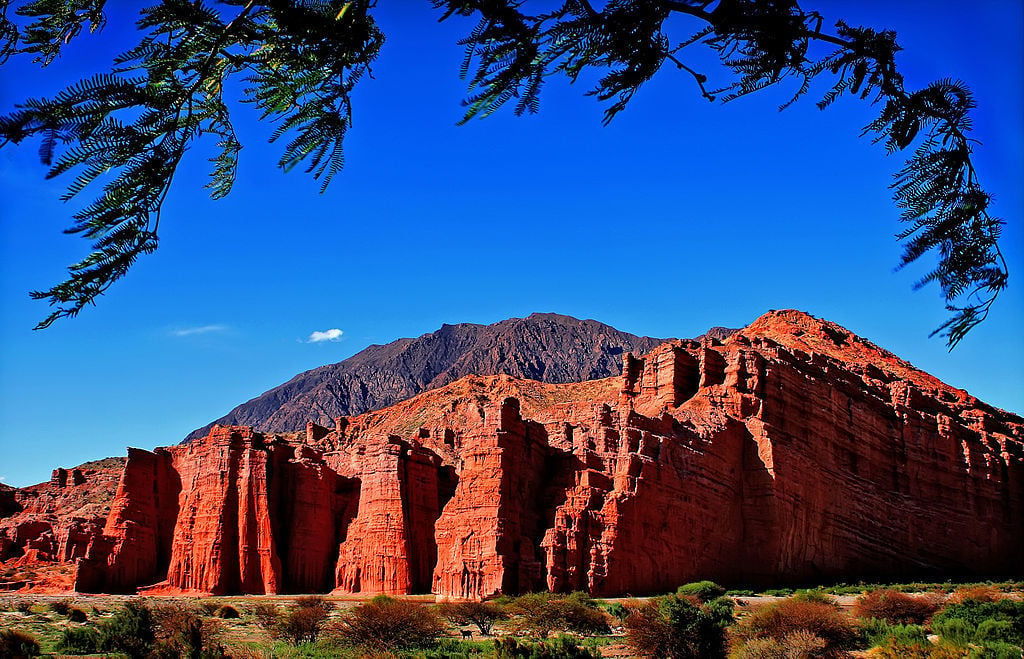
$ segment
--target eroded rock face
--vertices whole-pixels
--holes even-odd
[[[874,579],[963,574],[1024,575],[1024,420],[952,388],[838,326],[792,311],[770,313],[726,339],[668,342],[642,357],[624,355],[623,376],[560,386],[503,376],[469,377],[379,411],[288,434],[266,435],[245,427],[217,427],[203,440],[152,452],[131,450],[103,534],[94,534],[78,567],[77,589],[90,591],[245,592],[433,593],[460,598],[540,590],[586,590],[601,596],[667,591],[695,578],[756,585],[857,578]],[[51,530],[24,527],[42,549]]]
[[[70,585],[65,564],[84,556],[92,540],[101,535],[124,463],[123,457],[83,464],[70,470],[61,468],[54,470],[51,480],[25,488],[0,487],[0,561],[6,574],[27,571],[38,574],[37,578],[22,579],[16,576],[17,588],[44,591],[66,588]],[[15,588],[0,577],[0,591]],[[54,575],[43,574],[52,571]]]

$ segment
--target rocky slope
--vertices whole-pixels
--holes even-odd
[[[308,420],[329,425],[335,417],[379,409],[469,375],[503,374],[545,382],[560,383],[597,379],[620,374],[623,352],[646,353],[664,340],[635,336],[595,321],[548,313],[534,314],[524,319],[511,319],[490,325],[466,324],[448,325],[415,339],[402,339],[382,346],[374,345],[341,362],[313,369],[241,405],[214,422],[189,434],[186,441],[205,436],[214,425],[249,425],[261,431],[288,431],[303,427]],[[718,336],[731,330],[714,328]]]
[[[39,572],[39,566],[72,562],[84,556],[91,541],[102,532],[125,464],[124,458],[110,458],[103,460],[90,462],[71,469],[55,468],[50,481],[24,488],[11,488],[0,485],[0,562],[4,567],[4,575],[0,579],[0,590],[26,586],[21,573],[27,571]],[[71,587],[73,574],[66,570],[57,572],[64,576],[56,581],[44,580],[43,586],[58,589]]]
[[[503,375],[465,377],[385,409],[323,424],[309,422],[304,433],[267,434],[245,427],[215,427],[208,436],[187,444],[153,451],[131,450],[102,532],[93,535],[77,564],[76,589],[89,592],[246,592],[434,593],[448,597],[479,597],[541,589],[586,590],[598,595],[667,591],[686,581],[707,577],[729,584],[766,584],[839,579],[967,575],[1024,575],[1024,421],[943,383],[843,328],[796,311],[771,312],[723,341],[669,341],[641,357],[624,354],[622,376],[572,384],[550,384]]]

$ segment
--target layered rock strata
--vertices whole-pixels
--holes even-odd
[[[444,597],[473,598],[538,590],[585,590],[600,596],[662,592],[697,578],[756,585],[832,579],[1024,574],[1024,421],[943,383],[838,326],[796,311],[772,312],[725,340],[671,341],[642,357],[625,354],[622,377],[556,386],[507,376],[469,377],[380,411],[335,420],[333,428],[310,425],[302,433],[265,435],[244,427],[217,427],[201,441],[151,452],[131,450],[103,533],[94,535],[78,565],[77,588],[84,591],[131,591],[143,587],[185,592],[250,593],[330,591],[361,594],[433,592]]]

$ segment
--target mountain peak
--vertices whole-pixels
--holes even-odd
[[[186,440],[206,435],[211,425],[250,425],[261,431],[289,431],[304,427],[308,421],[329,426],[337,416],[348,416],[386,407],[424,391],[440,387],[467,375],[505,375],[551,383],[564,383],[598,379],[621,374],[623,352],[646,353],[665,340],[635,336],[593,320],[582,320],[558,313],[534,313],[525,318],[512,318],[488,325],[466,323],[442,325],[439,329],[414,339],[400,339],[389,344],[370,347],[348,359],[299,374],[287,382],[239,406],[226,415],[190,434]]]

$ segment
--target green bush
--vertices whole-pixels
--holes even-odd
[[[828,604],[835,604],[835,599],[823,590],[815,589],[805,589],[796,591],[792,596],[792,600],[804,602],[814,602]]]
[[[83,654],[92,654],[98,652],[101,648],[101,637],[99,632],[89,627],[67,627],[62,630],[56,648],[57,652],[74,655]]]
[[[1022,654],[1022,650],[1020,646],[998,641],[987,642],[981,647],[972,649],[970,655],[970,659],[1021,659]]]
[[[869,647],[880,647],[895,644],[911,645],[917,643],[925,644],[927,640],[927,631],[923,626],[910,624],[892,624],[876,618],[871,618],[860,622],[860,629],[867,642]]]
[[[960,647],[966,647],[973,639],[976,629],[968,621],[955,618],[935,620],[932,621],[932,630],[941,637],[944,642]]]
[[[564,596],[547,593],[533,593],[520,596],[509,605],[507,610],[513,618],[511,628],[518,634],[543,639],[556,632],[572,632],[584,635],[608,633],[608,618],[588,594],[577,592]]]
[[[343,644],[374,653],[395,653],[410,650],[432,648],[444,632],[445,626],[437,614],[427,607],[407,600],[378,595],[369,602],[346,611],[340,623],[334,630],[334,634]]]
[[[437,645],[429,649],[417,651],[415,655],[417,659],[482,659],[486,655],[489,659],[493,658],[490,642],[482,642],[466,641],[449,638],[443,638],[438,641]]]
[[[71,606],[71,600],[65,599],[50,603],[48,607],[50,611],[62,616],[66,616]]]
[[[706,604],[698,606],[687,598],[675,594],[649,601],[637,609],[626,619],[627,643],[641,655],[677,659],[698,659],[723,657],[725,653],[725,629],[732,620],[731,600],[723,597]]]
[[[489,635],[495,622],[507,618],[508,614],[504,606],[489,602],[467,600],[463,601],[442,602],[437,608],[437,613],[457,625],[475,625],[482,635]]]
[[[14,610],[20,612],[24,614],[31,614],[31,609],[32,603],[26,600],[20,600],[14,603]]]
[[[731,589],[726,591],[726,595],[730,597],[752,597],[756,594],[753,590],[745,589]]]
[[[676,594],[683,597],[690,596],[696,597],[702,603],[707,603],[726,594],[726,589],[712,581],[704,580],[702,581],[694,582],[683,585],[678,588]]]
[[[0,657],[18,657],[37,656],[41,653],[39,644],[34,637],[28,634],[17,630],[8,629],[0,631]]]
[[[132,659],[141,659],[147,656],[152,649],[155,637],[152,611],[143,603],[138,601],[129,601],[108,620],[103,622],[99,628],[101,639],[101,650],[120,652]]]
[[[620,602],[610,602],[604,607],[607,614],[618,620],[620,624],[623,623],[630,613],[630,610]]]
[[[991,639],[1019,646],[1024,645],[1024,602],[1005,598],[994,601],[985,601],[970,599],[948,605],[932,619],[933,630],[946,640],[964,647],[972,642],[984,642],[985,638],[979,637],[979,633],[989,636],[999,634],[998,638]]]
[[[775,589],[770,589],[765,591],[764,593],[766,596],[777,597],[788,597],[794,594],[794,590],[791,588],[779,588]]]
[[[496,640],[494,644],[495,651],[494,659],[600,659],[600,654],[579,646],[577,640],[564,634],[554,639],[533,643],[511,637],[506,637]]]

